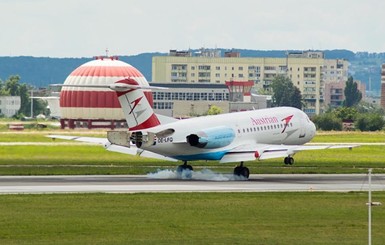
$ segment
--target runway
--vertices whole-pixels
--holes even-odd
[[[221,179],[213,180],[196,179],[190,180],[155,178],[148,175],[85,176],[0,176],[0,194],[65,193],[144,193],[167,192],[277,192],[286,191],[290,192],[299,191],[303,192],[316,191],[342,192],[355,191],[367,191],[369,187],[368,182],[368,176],[364,174],[352,175],[251,175],[249,180],[238,181]],[[385,174],[377,175],[372,174],[371,190],[376,191],[385,191]]]

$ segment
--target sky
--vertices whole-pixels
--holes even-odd
[[[183,50],[205,48],[272,50],[346,49],[354,51],[385,52],[385,1],[381,0],[233,0],[26,0],[0,0],[0,56],[70,57],[90,57],[107,54],[105,50],[109,50],[109,55],[133,55],[149,52],[167,52],[171,49]]]

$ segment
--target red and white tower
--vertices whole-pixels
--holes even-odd
[[[61,127],[75,128],[79,127],[94,128],[106,128],[127,127],[125,116],[121,108],[116,92],[106,88],[84,87],[63,87],[60,94]],[[109,85],[121,80],[128,79],[136,80],[137,85],[148,86],[148,83],[144,76],[134,67],[126,63],[119,60],[115,57],[97,57],[96,59],[86,63],[75,69],[67,78],[64,83],[66,85]],[[151,106],[153,102],[151,91],[149,91],[144,93]]]

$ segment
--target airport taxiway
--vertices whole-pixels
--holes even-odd
[[[162,176],[140,175],[130,175],[102,176],[98,175],[88,176],[0,176],[0,194],[10,194],[51,193],[137,193],[174,192],[263,192],[296,191],[331,191],[336,192],[359,191],[366,191],[369,189],[368,180],[368,175],[363,174],[343,175],[323,175],[319,174],[309,175],[296,174],[292,175],[251,175],[249,180],[243,181],[232,180],[231,176],[216,174],[211,174],[210,178],[202,176],[189,180],[183,180]],[[374,191],[385,191],[385,174],[373,174],[372,177],[371,189]]]

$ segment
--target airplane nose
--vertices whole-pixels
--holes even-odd
[[[312,138],[313,137],[314,137],[316,133],[316,127],[314,123],[310,121],[310,125],[309,130]]]

